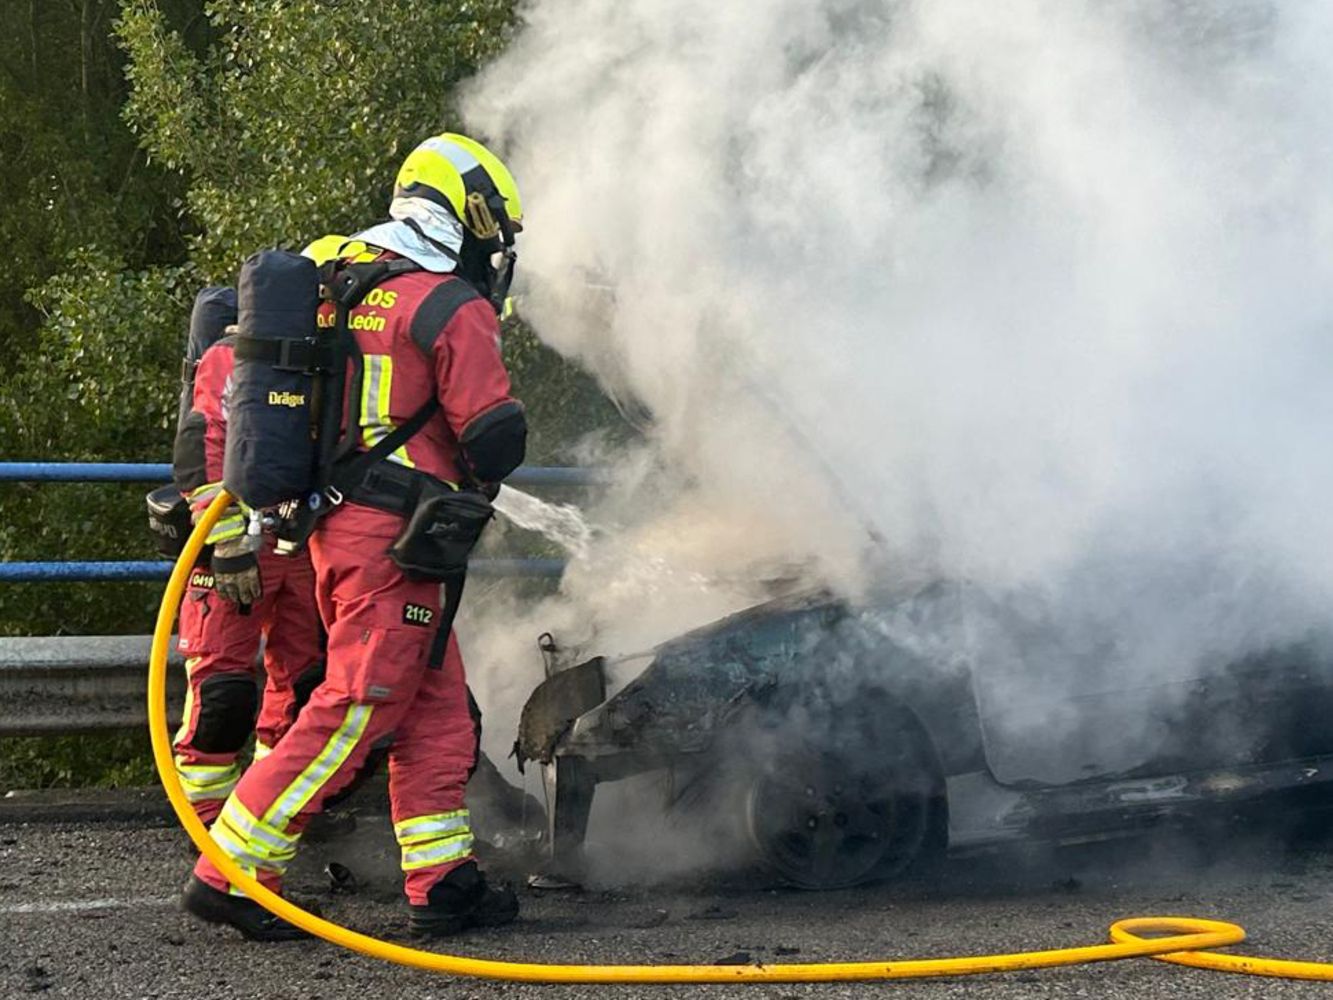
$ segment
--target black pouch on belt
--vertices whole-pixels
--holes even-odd
[[[147,495],[148,525],[156,543],[158,552],[162,557],[174,560],[179,556],[192,529],[190,508],[173,483],[154,490]]]
[[[486,525],[494,516],[494,510],[485,496],[478,491],[467,490],[434,494],[421,500],[409,518],[404,529],[389,548],[388,554],[394,563],[411,579],[444,581],[459,576],[465,572],[469,555],[479,539]]]

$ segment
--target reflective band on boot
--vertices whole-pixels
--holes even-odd
[[[415,817],[395,823],[395,835],[402,849],[401,867],[405,872],[463,859],[471,854],[474,842],[469,823],[469,810],[461,810]]]

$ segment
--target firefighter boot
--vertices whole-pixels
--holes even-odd
[[[472,927],[493,927],[508,924],[517,917],[519,906],[517,896],[509,888],[490,886],[474,860],[469,860],[448,873],[429,889],[427,906],[410,905],[410,933],[417,937],[441,937],[455,934]]]
[[[249,898],[230,894],[216,889],[192,875],[181,896],[181,908],[196,917],[210,923],[227,925],[236,928],[248,940],[262,942],[305,940],[313,937],[309,933],[277,917]]]

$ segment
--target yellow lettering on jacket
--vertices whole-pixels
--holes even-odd
[[[288,391],[279,392],[275,391],[270,391],[268,395],[268,404],[272,406],[284,406],[294,408],[305,405],[305,398],[304,394],[293,393]]]
[[[379,332],[385,330],[388,322],[385,317],[373,313],[352,316],[349,323],[349,329],[373,332]]]

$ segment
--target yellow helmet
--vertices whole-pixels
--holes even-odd
[[[415,148],[404,161],[396,178],[394,197],[421,197],[445,207],[478,239],[489,240],[499,237],[505,246],[513,245],[513,232],[522,229],[522,204],[516,182],[502,161],[475,139],[453,133],[442,133],[426,140]]]
[[[340,259],[356,263],[372,261],[382,252],[379,248],[370,246],[363,241],[336,234],[329,234],[313,241],[301,250],[301,255],[310,259],[319,267],[330,261]]]
[[[338,257],[343,247],[348,241],[347,237],[335,234],[329,234],[313,241],[301,250],[301,255],[310,259],[318,266]]]

